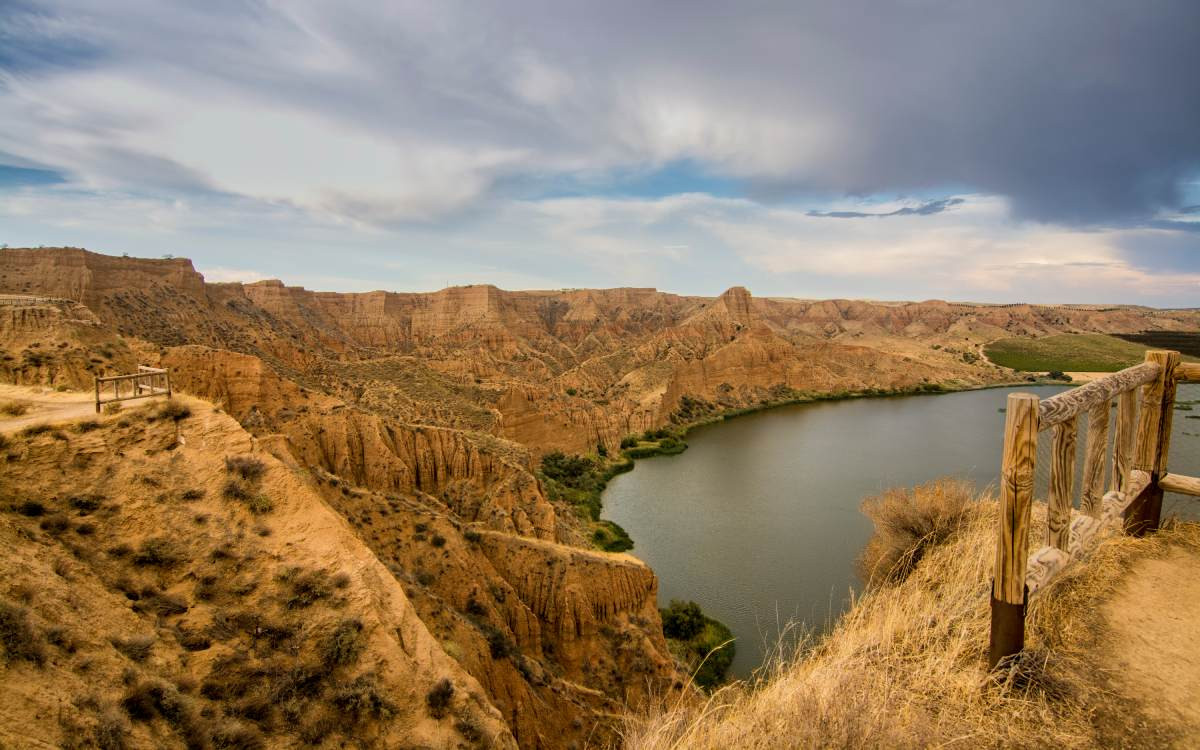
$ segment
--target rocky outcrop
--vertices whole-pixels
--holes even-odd
[[[10,383],[59,387],[86,390],[92,389],[93,377],[131,372],[136,368],[136,361],[127,344],[117,338],[115,331],[102,323],[86,306],[67,300],[31,298],[8,298],[0,307],[0,378]]]

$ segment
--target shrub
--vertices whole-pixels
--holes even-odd
[[[197,718],[188,701],[173,685],[159,681],[148,681],[133,685],[122,699],[121,705],[129,717],[137,721],[150,721],[160,716],[179,732],[186,746],[189,750],[207,747],[209,738],[204,726]]]
[[[330,703],[344,715],[349,717],[356,724],[367,718],[382,719],[390,718],[395,712],[395,706],[384,697],[378,686],[376,677],[372,674],[363,674],[348,683],[336,687],[329,698]]]
[[[478,543],[482,538],[481,533],[474,529],[469,528],[463,531],[463,536],[466,541],[473,543]]]
[[[80,422],[75,425],[76,430],[81,433],[86,433],[100,428],[101,426],[100,422],[94,419],[88,419]]]
[[[206,635],[202,633],[191,631],[180,631],[177,635],[177,639],[181,647],[188,651],[201,651],[206,650],[211,647],[211,639]]]
[[[31,500],[26,500],[16,507],[19,513],[28,517],[38,517],[43,516],[46,510],[43,504],[37,501]]]
[[[327,576],[323,571],[307,571],[294,569],[285,573],[282,579],[289,589],[285,601],[285,606],[290,609],[307,607],[322,599],[327,598],[332,595],[332,588]]]
[[[174,541],[164,535],[143,540],[132,560],[136,565],[145,566],[171,567],[183,561],[184,555]]]
[[[248,455],[243,455],[239,456],[225,457],[225,465],[228,472],[239,475],[244,479],[248,481],[254,481],[260,478],[265,472],[266,466],[262,460]]]
[[[126,737],[128,730],[128,726],[123,717],[114,709],[110,708],[99,716],[97,723],[94,729],[94,740],[96,747],[100,750],[126,750],[127,746]]]
[[[261,515],[271,512],[274,508],[272,500],[266,495],[262,493],[256,493],[249,498],[246,502],[248,508],[252,513]]]
[[[252,494],[247,486],[236,478],[230,480],[223,486],[222,494],[229,499],[245,502],[251,498]]]
[[[23,437],[31,437],[43,434],[51,431],[52,427],[48,424],[43,423],[39,424],[31,425],[21,430],[19,434]]]
[[[516,647],[504,632],[493,626],[485,623],[481,626],[481,630],[488,644],[490,653],[493,658],[498,659],[506,658],[514,655],[517,651]]]
[[[705,624],[705,618],[699,606],[695,602],[676,600],[672,599],[667,609],[661,610],[664,637],[679,640],[690,640],[700,633]]]
[[[950,540],[970,519],[972,507],[972,492],[970,484],[962,480],[940,479],[910,489],[894,488],[862,501],[862,510],[873,522],[875,530],[858,561],[859,576],[869,584],[903,581],[929,550]]]
[[[180,496],[181,500],[186,501],[196,501],[204,498],[205,494],[204,490],[194,488],[183,491]]]
[[[59,625],[47,628],[45,632],[45,639],[47,643],[54,646],[67,653],[75,653],[78,647],[76,640],[73,636],[69,629],[64,626]]]
[[[143,598],[137,608],[141,611],[147,611],[162,616],[172,616],[182,614],[188,611],[189,606],[186,600],[178,596],[153,592],[151,595]]]
[[[435,534],[431,537],[430,542],[434,547],[439,548],[443,547],[446,543],[446,538],[439,534]]]
[[[191,416],[191,412],[190,408],[181,402],[173,398],[169,398],[160,405],[155,415],[158,418],[165,418],[178,422]]]
[[[635,447],[639,441],[637,436],[631,435],[623,437],[620,443],[620,448],[625,449]]]
[[[435,684],[426,695],[426,701],[430,716],[436,719],[441,719],[447,714],[454,692],[454,686],[448,678],[443,678]]]
[[[1052,370],[1047,373],[1047,378],[1068,382],[1072,381],[1072,377],[1060,370]]]
[[[148,635],[134,636],[128,638],[112,637],[110,641],[114,648],[131,660],[137,662],[143,662],[149,657],[155,641],[155,637]]]
[[[9,402],[0,403],[0,414],[2,414],[13,417],[24,415],[28,409],[27,405],[19,402]]]
[[[42,638],[36,631],[29,620],[28,612],[25,608],[0,600],[0,643],[3,647],[8,661],[25,660],[40,666],[45,662],[45,650]]]
[[[43,519],[39,525],[41,529],[51,534],[60,534],[70,529],[71,525],[69,519],[63,514],[57,513]]]
[[[93,494],[84,496],[73,496],[68,500],[68,504],[82,515],[89,513],[98,509],[104,499],[102,495]]]
[[[589,478],[591,472],[594,467],[594,462],[585,456],[575,455],[567,455],[560,451],[554,451],[543,456],[541,463],[542,473],[550,479],[560,482],[569,487],[578,487],[585,479]]]
[[[328,669],[354,664],[360,657],[365,647],[362,622],[354,617],[340,621],[325,640],[321,648],[321,657],[323,665]]]
[[[220,750],[260,750],[265,747],[264,739],[259,730],[252,726],[239,722],[230,721],[219,725],[211,732],[211,740],[213,748]]]
[[[105,404],[102,409],[102,414],[111,416],[119,413],[122,409],[122,405],[118,402],[110,402],[112,403]]]

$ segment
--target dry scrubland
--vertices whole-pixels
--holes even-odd
[[[867,503],[866,509],[877,522],[877,535],[863,557],[866,570],[875,570],[876,585],[858,600],[827,638],[812,641],[791,659],[776,659],[758,690],[731,686],[699,704],[676,703],[665,713],[628,721],[625,746],[631,750],[812,747],[1061,747],[1186,746],[1178,722],[1151,720],[1146,703],[1157,699],[1121,681],[1114,652],[1115,637],[1100,605],[1112,598],[1136,563],[1182,552],[1194,560],[1200,553],[1200,524],[1174,523],[1152,538],[1109,537],[1086,563],[1074,566],[1030,602],[1027,652],[1006,671],[989,678],[984,669],[989,627],[989,591],[997,507],[993,498],[971,503],[969,486],[938,481],[909,492],[892,491]],[[1034,538],[1044,533],[1044,518],[1035,514]]]
[[[676,438],[689,425],[790,401],[957,389],[1025,379],[983,358],[982,346],[1002,338],[1147,331],[1175,337],[1200,328],[1200,310],[759,299],[737,286],[716,297],[685,297],[648,289],[506,291],[484,284],[419,294],[315,292],[277,282],[208,284],[186,259],[114,258],[71,248],[0,250],[0,294],[35,295],[0,307],[0,625],[0,746],[213,747],[361,746],[578,748],[610,745],[625,713],[682,693],[689,660],[665,641],[654,573],[623,550],[631,541],[598,519],[602,480],[628,457],[683,450]],[[982,646],[987,537],[967,544],[976,517],[947,491],[942,499],[909,507],[884,499],[874,515],[890,530],[863,562],[885,580],[914,539],[945,539],[908,556],[919,572],[868,596],[840,633],[778,682],[797,681],[793,710],[772,720],[824,718],[793,737],[759,733],[762,745],[792,744],[816,737],[852,745],[872,730],[911,743],[960,735],[977,741],[998,726],[1011,739],[1038,737],[1028,718],[1051,704],[1009,698],[1018,721],[983,715],[976,658]],[[94,376],[132,372],[140,364],[168,367],[191,416],[134,406],[95,417],[86,401]],[[719,696],[707,714],[745,715],[782,693],[769,688],[752,700]],[[684,711],[633,731],[636,743],[674,734]],[[695,727],[715,745],[739,745],[733,730],[706,722]],[[1061,729],[1076,745],[1087,737],[1072,718]],[[880,674],[896,676],[887,695],[879,694]],[[960,544],[965,558],[937,562]]]

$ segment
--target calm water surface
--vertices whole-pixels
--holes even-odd
[[[871,533],[871,522],[858,510],[861,499],[892,486],[910,486],[945,475],[967,478],[981,488],[996,481],[1000,466],[1004,413],[999,411],[1010,391],[1032,391],[1044,399],[1066,388],[1048,386],[984,390],[940,395],[861,399],[784,407],[700,428],[688,434],[689,450],[678,456],[640,460],[633,472],[615,477],[604,494],[604,517],[623,525],[635,541],[634,553],[649,564],[659,576],[661,605],[674,598],[695,600],[709,614],[727,624],[738,638],[734,674],[745,678],[762,662],[765,643],[776,643],[779,624],[795,618],[822,629],[843,610],[851,589],[859,586],[853,564]],[[1200,421],[1181,418],[1199,412],[1176,412],[1172,469],[1200,475]],[[1039,456],[1039,476],[1049,461]]]

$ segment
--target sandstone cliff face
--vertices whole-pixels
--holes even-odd
[[[30,385],[42,385],[87,390],[92,389],[93,377],[130,372],[136,368],[136,362],[128,346],[117,338],[111,328],[103,324],[85,306],[68,301],[30,300],[9,300],[8,304],[0,304],[0,379],[12,383]]]
[[[507,720],[521,747],[542,748],[605,746],[615,739],[614,727],[603,718],[643,704],[651,695],[667,693],[680,680],[657,625],[654,574],[638,561],[464,525],[434,498],[381,493],[353,488],[331,475],[317,474],[328,503],[352,521],[380,559],[385,560],[440,643],[479,682]]]

